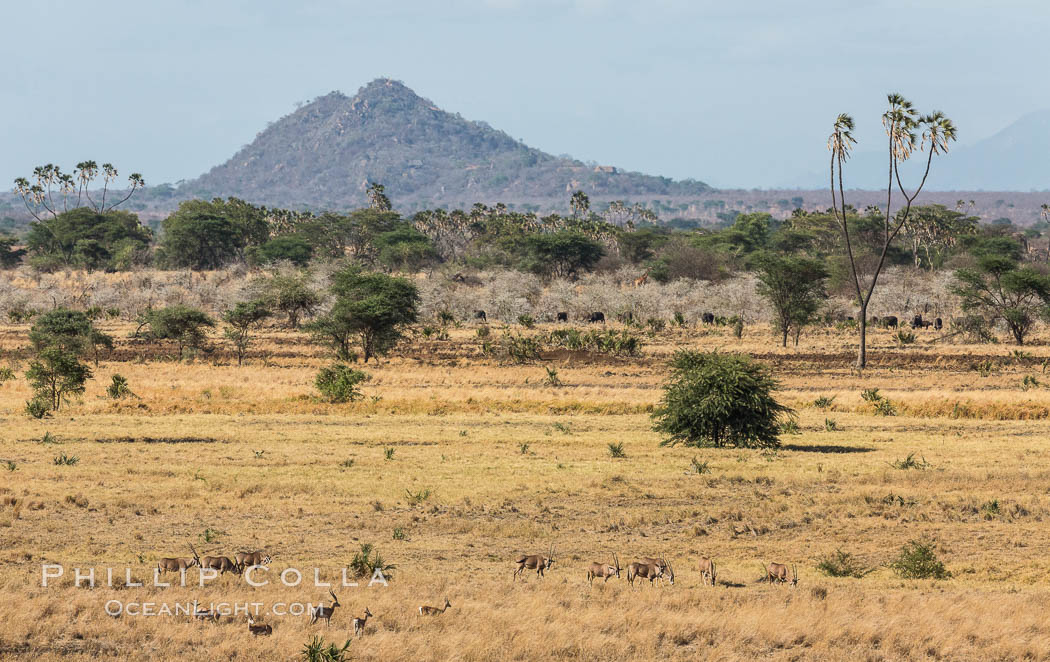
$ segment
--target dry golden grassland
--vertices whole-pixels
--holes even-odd
[[[472,328],[453,329],[449,341],[416,340],[370,371],[365,400],[347,405],[320,404],[312,398],[314,373],[328,359],[305,336],[269,329],[243,367],[220,351],[183,364],[159,358],[163,351],[129,341],[127,324],[102,326],[120,340],[112,360],[102,362],[83,399],[41,422],[22,413],[29,392],[23,379],[0,385],[0,659],[288,660],[316,633],[341,643],[367,606],[375,616],[350,646],[353,659],[376,660],[751,660],[1050,660],[1050,628],[1044,614],[1050,594],[1050,390],[1042,369],[1050,347],[1039,344],[1016,356],[1009,345],[950,345],[932,331],[919,332],[916,344],[899,348],[886,330],[873,333],[872,366],[861,378],[850,371],[853,336],[823,329],[803,337],[800,348],[777,349],[767,328],[751,325],[741,341],[722,328],[674,329],[650,337],[641,357],[625,359],[562,354],[536,365],[512,366],[484,356]],[[746,351],[772,363],[800,425],[778,452],[661,448],[649,422],[671,352],[678,347]],[[320,602],[328,592],[312,585],[314,566],[333,582],[362,543],[374,543],[395,569],[388,587],[336,588],[341,603],[328,628],[300,616],[264,616],[274,635],[253,639],[243,619],[204,623],[185,616],[107,616],[105,603],[246,602]],[[187,588],[148,586],[159,557],[188,555],[191,542],[203,556],[266,547],[273,555],[270,585],[254,589],[238,576],[223,576],[200,589],[192,569]],[[629,586],[624,578],[589,586],[583,575],[590,561],[609,560],[614,551],[625,564],[640,556],[666,556],[678,574],[675,586]],[[953,576],[945,580],[901,580],[887,566],[907,540],[930,539]],[[874,570],[862,579],[829,578],[817,571],[819,561],[841,548]],[[557,559],[545,578],[511,579],[520,553],[544,553],[553,541]],[[798,564],[798,589],[756,582],[768,561]],[[117,586],[73,587],[72,568],[116,568]],[[873,386],[892,401],[898,415],[879,417],[859,395]],[[113,373],[123,374],[138,397],[114,402],[103,391]],[[703,587],[695,565],[702,554],[717,560],[720,586]],[[0,348],[8,352],[25,344],[26,325],[0,327]],[[42,564],[63,564],[67,575],[46,588],[40,585]],[[304,585],[283,587],[275,575],[289,566],[304,569]],[[440,606],[447,595],[453,607],[441,616],[421,618],[420,604]],[[924,469],[896,469],[891,464],[913,453],[930,465]],[[543,365],[556,366],[562,386],[548,386]],[[622,441],[627,458],[612,459],[608,443]],[[80,458],[73,467],[53,464],[60,452]],[[123,587],[125,567],[146,587]],[[818,396],[835,397],[828,409],[813,406]],[[694,472],[693,457],[710,471]]]

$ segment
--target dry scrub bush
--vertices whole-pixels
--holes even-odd
[[[627,266],[611,272],[585,274],[576,281],[560,279],[546,282],[535,275],[507,270],[490,270],[477,273],[466,283],[453,280],[452,273],[444,271],[411,275],[422,297],[420,311],[423,319],[433,319],[446,310],[458,320],[470,320],[475,309],[485,310],[490,321],[513,323],[519,316],[530,315],[540,322],[553,321],[558,312],[568,312],[571,320],[581,320],[594,311],[603,311],[610,322],[619,314],[631,312],[636,321],[651,319],[671,320],[678,311],[689,325],[697,322],[705,311],[724,317],[739,316],[747,324],[770,322],[769,306],[756,294],[754,276],[744,273],[717,282],[682,279],[663,284],[652,280],[636,288],[633,283],[639,268]],[[25,266],[0,273],[0,316],[24,308],[44,310],[57,305],[81,309],[97,306],[104,310],[119,309],[124,320],[133,320],[146,309],[183,304],[218,314],[236,302],[252,296],[252,283],[265,273],[290,273],[295,269],[287,264],[263,271],[240,265],[211,272],[143,270],[115,273],[68,271],[43,274]],[[869,309],[872,315],[896,315],[906,322],[914,313],[947,319],[958,314],[958,303],[946,288],[953,276],[949,271],[931,273],[900,267],[887,271]],[[314,264],[308,272],[313,288],[324,295],[331,272],[340,265],[334,262]],[[855,314],[855,306],[846,298],[829,299],[828,314],[835,319]]]

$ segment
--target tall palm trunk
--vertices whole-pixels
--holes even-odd
[[[866,365],[866,339],[867,317],[867,300],[862,300],[859,313],[859,345],[857,363],[858,370],[863,369]]]

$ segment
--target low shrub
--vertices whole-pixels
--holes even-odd
[[[317,375],[315,385],[325,401],[333,403],[340,403],[351,402],[359,399],[363,396],[358,387],[362,383],[371,379],[369,374],[356,370],[342,363],[335,363],[320,370]]]
[[[899,577],[907,579],[946,579],[952,575],[937,557],[932,543],[924,541],[912,540],[903,546],[897,558],[888,565]]]
[[[838,549],[834,554],[824,558],[817,565],[818,570],[829,576],[836,577],[842,577],[861,578],[870,572],[852,554]]]

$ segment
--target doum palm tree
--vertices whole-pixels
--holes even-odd
[[[859,308],[859,345],[856,367],[860,370],[866,367],[866,344],[867,310],[891,245],[908,220],[913,203],[925,185],[932,165],[933,156],[947,153],[950,142],[956,140],[956,127],[942,112],[936,111],[928,115],[920,115],[911,103],[898,94],[887,95],[888,108],[882,116],[882,123],[888,138],[888,176],[886,206],[882,213],[883,223],[878,260],[870,274],[868,283],[862,283],[848,222],[848,213],[843,182],[843,166],[856,142],[852,134],[854,123],[852,117],[847,114],[838,114],[828,141],[828,148],[831,153],[830,179],[834,216],[843,235],[851,270],[851,278]],[[927,151],[926,164],[921,181],[913,193],[908,193],[902,182],[898,167],[900,162],[908,160],[916,150]],[[895,187],[904,199],[903,207],[894,218],[892,208]]]

